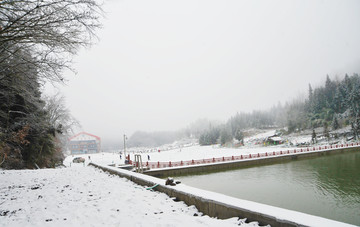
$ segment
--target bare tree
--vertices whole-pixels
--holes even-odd
[[[96,0],[0,0],[0,80],[9,75],[22,74],[23,76],[27,74],[23,67],[18,67],[25,65],[35,67],[40,78],[58,82],[64,79],[60,72],[65,68],[71,69],[71,57],[78,51],[79,47],[91,45],[95,36],[94,30],[100,26],[99,20],[102,15],[101,7]],[[31,54],[31,58],[23,58],[24,53]]]
[[[65,108],[62,98],[56,97],[49,99],[47,105],[41,98],[40,83],[45,80],[52,82],[63,82],[62,69],[71,69],[72,56],[82,47],[91,45],[95,37],[94,30],[101,26],[99,22],[102,12],[97,0],[0,0],[0,155],[2,168],[32,168],[33,166],[48,167],[62,161],[63,157],[59,144],[66,140],[64,135],[68,134],[71,127],[76,122]]]
[[[74,129],[80,127],[80,123],[70,113],[70,112],[65,105],[65,98],[58,93],[53,96],[49,97],[44,97],[45,102],[46,104],[44,108],[48,116],[50,123],[56,130],[55,134],[59,141],[61,146],[61,148],[65,148],[67,142],[67,138],[69,138],[69,136],[74,134]]]

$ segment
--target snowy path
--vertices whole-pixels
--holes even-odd
[[[236,226],[244,221],[236,218],[221,220],[201,215],[194,206],[188,206],[181,202],[175,202],[165,194],[156,192],[150,191],[123,178],[111,175],[92,167],[85,167],[81,164],[74,164],[72,168],[33,170],[0,171],[0,226],[187,226]],[[258,226],[255,222],[243,226]]]

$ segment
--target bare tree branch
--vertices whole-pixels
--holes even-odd
[[[5,0],[0,2],[0,80],[4,78],[3,71],[17,71],[18,66],[24,64],[31,64],[36,67],[40,78],[52,81],[60,82],[64,79],[61,73],[64,68],[71,69],[72,57],[77,52],[79,48],[91,45],[96,37],[94,31],[100,27],[99,19],[102,17],[102,11],[100,6],[96,0],[22,0]],[[28,52],[33,57],[30,63],[28,59],[22,58],[24,52]],[[10,64],[10,60],[15,58],[19,59],[16,64]],[[22,50],[20,54],[19,49]]]

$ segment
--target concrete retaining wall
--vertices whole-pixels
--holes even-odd
[[[247,159],[235,161],[222,162],[206,164],[193,165],[177,167],[166,168],[160,169],[156,169],[145,171],[144,174],[156,177],[163,178],[171,176],[175,176],[192,174],[219,171],[260,165],[278,163],[294,160],[304,159],[317,157],[325,155],[337,154],[347,152],[355,152],[360,151],[360,146],[356,146],[354,147],[350,147],[331,149],[298,153],[280,155],[276,156],[272,156],[257,158]]]
[[[124,177],[140,185],[147,186],[153,186],[156,184],[160,184],[153,189],[164,193],[171,197],[176,197],[177,200],[183,201],[188,205],[195,205],[198,210],[211,217],[216,217],[223,219],[234,217],[247,218],[248,221],[257,221],[261,225],[267,225],[284,227],[293,226],[353,226],[351,225],[323,218],[275,207],[235,198],[220,194],[199,189],[184,185],[169,186],[165,185],[165,180],[142,174],[116,168],[117,167],[104,166],[91,163],[89,164],[91,165],[113,174],[119,175],[120,177]]]

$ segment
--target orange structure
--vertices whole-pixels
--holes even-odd
[[[71,154],[84,154],[97,153],[101,151],[101,138],[99,137],[86,132],[81,132],[69,138],[68,144],[68,148],[71,152]]]

